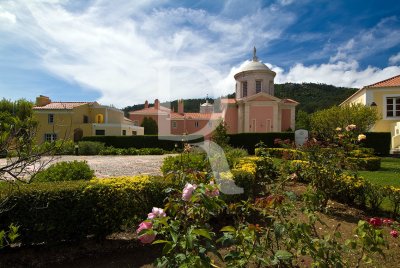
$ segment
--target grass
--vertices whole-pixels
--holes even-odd
[[[360,176],[361,176],[373,183],[378,185],[400,187],[400,158],[391,158],[387,157],[381,159],[381,169],[377,171],[359,171]]]

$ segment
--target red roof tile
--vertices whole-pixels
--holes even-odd
[[[185,113],[186,120],[187,119],[208,119],[206,120],[212,119],[216,119],[220,118],[222,114],[220,113]]]
[[[298,102],[292,99],[283,99],[282,101],[285,103],[289,103],[298,104]]]
[[[33,109],[36,110],[71,110],[76,107],[86,104],[92,104],[95,102],[52,102],[44,106],[34,106]]]
[[[371,85],[366,86],[366,88],[372,88],[389,87],[393,87],[400,86],[400,75],[399,75],[392,77],[388,79],[381,81]]]
[[[221,103],[235,104],[236,102],[236,100],[234,99],[229,99],[231,98],[227,99],[221,99]]]

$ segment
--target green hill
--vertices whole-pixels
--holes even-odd
[[[298,110],[302,110],[308,113],[312,113],[318,110],[325,109],[339,104],[358,90],[355,88],[338,87],[331,85],[311,83],[304,83],[300,84],[296,83],[286,83],[284,84],[275,84],[275,96],[279,98],[289,98],[297,101],[300,103],[297,107]],[[200,104],[206,102],[205,98],[201,99],[188,99],[184,100],[184,104],[185,112],[199,112],[199,108]],[[128,106],[123,109],[126,115],[130,111],[140,110],[144,108],[144,104],[135,104],[137,105]],[[177,112],[177,100],[171,102],[171,107]],[[234,98],[235,93],[227,95],[230,98]],[[169,103],[160,103],[164,106],[169,107]],[[212,99],[208,99],[210,103],[214,103]]]

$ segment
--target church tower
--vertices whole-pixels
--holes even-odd
[[[253,51],[253,57],[252,61],[240,69],[238,73],[234,75],[236,82],[236,98],[237,100],[241,99],[263,92],[268,94],[274,96],[274,78],[276,75],[276,73],[269,69],[266,65],[259,61],[256,53],[256,49],[254,46]]]

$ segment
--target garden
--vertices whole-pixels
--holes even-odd
[[[363,133],[357,125],[351,124],[331,130],[329,137],[314,136],[301,146],[294,145],[292,133],[258,134],[242,134],[228,136],[222,124],[216,129],[212,142],[197,143],[195,147],[184,140],[180,143],[162,141],[161,149],[119,148],[118,144],[126,146],[128,140],[110,137],[108,141],[84,141],[80,146],[93,154],[156,154],[174,151],[176,153],[166,157],[161,167],[161,175],[136,175],[120,177],[96,178],[90,166],[84,161],[50,163],[46,166],[36,165],[43,156],[71,153],[71,144],[62,142],[37,146],[32,143],[35,122],[29,120],[29,109],[22,109],[29,104],[21,102],[16,116],[1,112],[2,119],[0,140],[8,160],[0,169],[1,180],[0,185],[0,267],[93,267],[190,267],[337,267],[396,266],[399,261],[399,237],[400,189],[398,185],[399,158],[381,157],[383,133]],[[140,144],[155,144],[156,137],[143,137]],[[245,146],[232,147],[240,141],[246,142]]]
[[[395,182],[399,159],[375,157],[372,151],[361,146],[366,137],[356,132],[356,126],[351,126],[346,130],[337,130],[337,139],[329,143],[313,140],[297,149],[290,140],[275,140],[276,148],[267,147],[262,143],[258,144],[254,155],[248,155],[246,150],[229,147],[224,139],[217,142],[223,146],[230,170],[216,174],[209,163],[219,159],[209,159],[201,149],[187,144],[180,154],[167,157],[161,168],[163,176],[150,176],[146,175],[100,179],[93,177],[93,172],[86,163],[77,161],[57,163],[37,173],[30,184],[19,183],[11,192],[8,183],[1,183],[2,203],[1,221],[3,254],[2,265],[13,266],[78,265],[90,256],[103,255],[102,265],[119,255],[119,262],[135,266],[182,267],[301,267],[356,267],[381,264],[392,266],[398,262],[398,217],[400,205],[400,191]],[[244,190],[241,194],[231,195],[223,192],[223,184],[233,182]],[[383,176],[389,180],[379,180]]]

